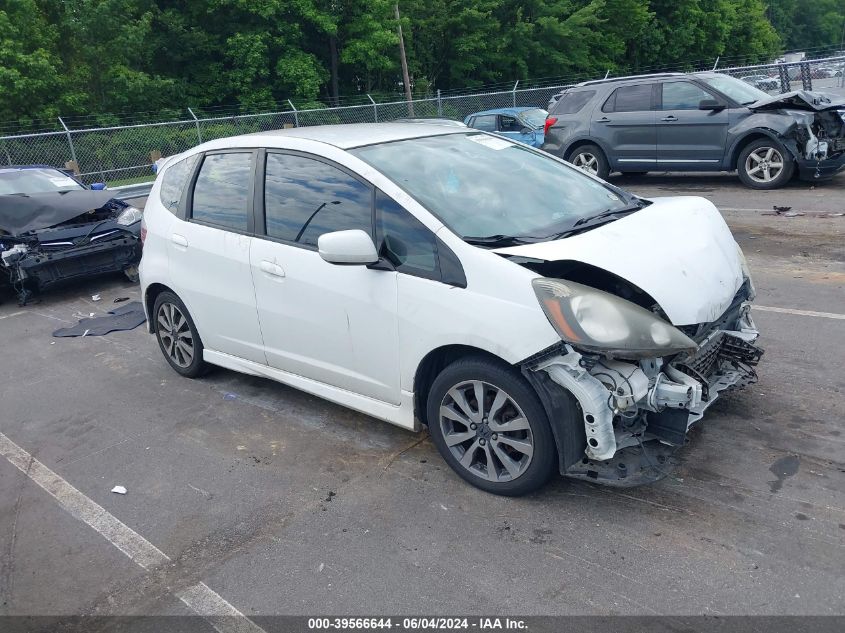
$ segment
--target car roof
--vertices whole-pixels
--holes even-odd
[[[62,169],[54,166],[43,164],[32,164],[28,165],[6,165],[0,166],[0,173],[5,172],[12,171],[16,171],[30,169],[48,169],[56,171],[62,171]]]
[[[487,110],[474,113],[467,116],[473,116],[495,114],[503,114],[520,113],[531,110],[543,109],[538,106],[529,106],[527,107],[511,107],[492,109]]]
[[[451,134],[468,133],[468,128],[433,123],[424,125],[410,123],[363,123],[300,127],[275,130],[220,139],[223,143],[212,141],[211,144],[229,146],[237,146],[242,141],[247,139],[252,143],[261,138],[263,144],[274,146],[286,138],[294,138],[314,141],[334,146],[344,150],[362,146],[410,139]]]

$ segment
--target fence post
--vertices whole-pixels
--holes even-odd
[[[203,142],[201,131],[198,118],[195,115],[192,109],[188,106],[188,111],[194,120],[195,122],[199,143]]]
[[[298,112],[294,105],[293,104],[290,99],[287,99],[287,101],[290,106],[294,112],[295,124],[296,127],[299,127],[299,123]]]
[[[373,105],[374,117],[374,122],[378,122],[377,106],[376,102],[372,99],[371,95],[367,93],[366,95],[372,104]]]
[[[781,87],[781,93],[785,93],[790,91],[790,81],[787,64],[779,64],[778,69],[779,76]]]
[[[712,71],[715,71],[717,67],[720,60],[720,56],[717,56]]]
[[[441,90],[437,88],[437,104],[438,116],[441,117],[443,116],[442,106],[441,95]]]
[[[513,107],[516,107],[516,90],[520,82],[521,81],[517,80],[512,90],[512,97]]]
[[[800,67],[800,75],[802,82],[802,86],[804,90],[808,91],[812,91],[812,80],[811,71],[809,63],[805,62],[801,62]]]
[[[72,159],[80,172],[82,171],[77,158],[74,145],[72,139],[71,133],[69,129],[65,124],[61,117],[57,117],[60,122],[66,133],[70,148],[71,154]]]

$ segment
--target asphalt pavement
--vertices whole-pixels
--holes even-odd
[[[610,180],[641,195],[702,195],[717,202],[748,256],[758,293],[755,315],[765,349],[757,385],[719,400],[695,429],[674,474],[654,485],[621,491],[558,477],[539,493],[517,499],[495,497],[469,487],[443,464],[430,440],[272,382],[218,369],[199,381],[180,378],[168,366],[145,328],[98,337],[54,339],[51,331],[111,307],[117,297],[138,298],[138,287],[119,277],[92,280],[48,293],[40,304],[19,308],[8,295],[0,310],[0,525],[0,615],[187,614],[206,604],[251,616],[404,613],[520,614],[845,614],[845,283],[845,217],[827,217],[845,210],[845,174],[826,184],[797,183],[777,192],[745,190],[733,175],[651,175]],[[767,215],[774,206],[788,206],[804,216]],[[128,488],[126,496],[109,492],[116,484]]]

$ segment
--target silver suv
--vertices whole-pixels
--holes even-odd
[[[784,185],[797,173],[802,179],[815,180],[829,178],[845,166],[845,98],[801,91],[772,96],[736,78],[718,73],[668,73],[586,82],[565,90],[549,108],[542,148],[603,179],[612,171],[627,173],[645,173],[649,171],[736,171],[744,184],[755,189],[774,189]]]

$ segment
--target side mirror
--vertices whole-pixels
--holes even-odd
[[[318,237],[318,252],[322,259],[329,263],[341,265],[369,265],[378,261],[379,257],[372,239],[365,231],[358,229],[326,233]]]
[[[98,182],[99,183],[94,183],[90,185],[90,189],[93,190],[98,190],[96,191],[104,190],[107,188],[106,183]]]
[[[698,108],[699,110],[720,111],[726,108],[726,105],[714,99],[705,99],[700,101]]]

